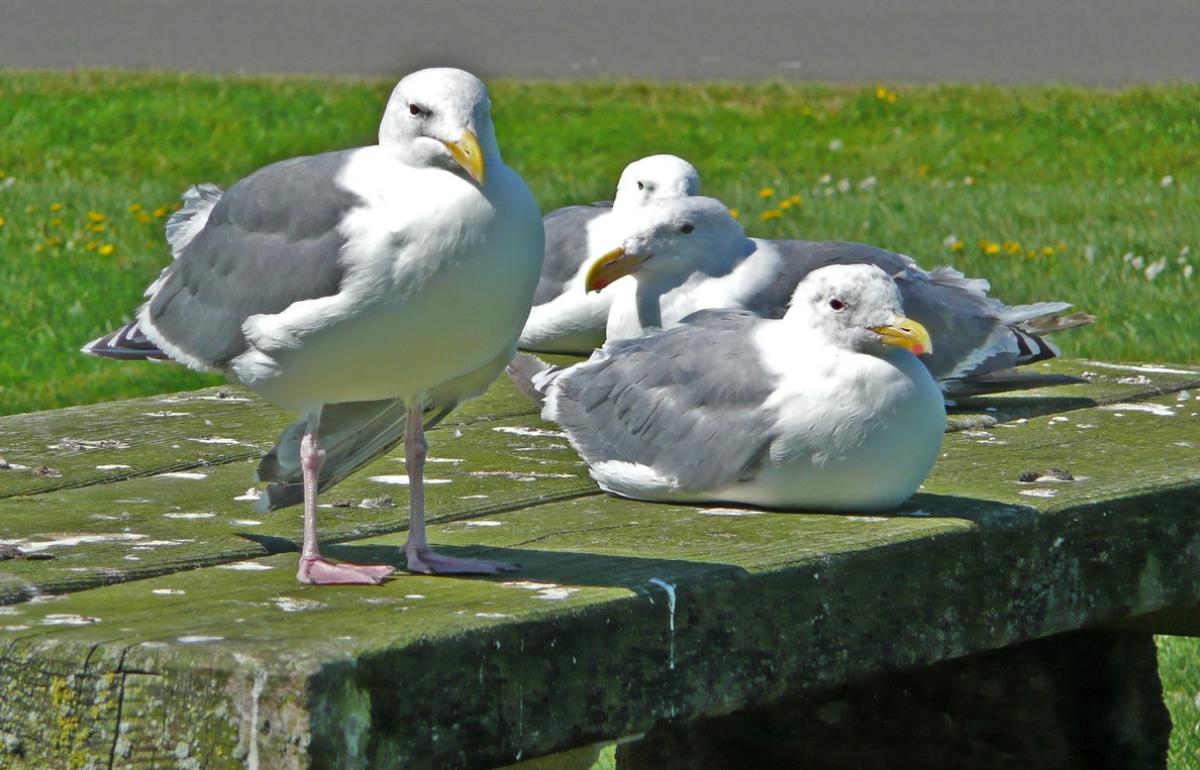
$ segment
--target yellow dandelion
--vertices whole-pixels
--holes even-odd
[[[763,199],[770,198],[774,196],[776,192],[775,188],[771,187],[764,187],[758,191],[758,196]]]
[[[894,104],[897,98],[897,94],[894,92],[890,92],[887,96],[887,102],[890,104]]]
[[[153,211],[153,216],[160,219],[166,216],[169,210],[165,207],[158,207]]]
[[[764,221],[768,221],[772,219],[776,219],[782,217],[783,211],[779,209],[771,209],[763,212],[760,217]]]
[[[97,252],[100,256],[104,256],[106,257],[110,255],[114,252],[115,248],[112,244],[103,244],[97,248]]]
[[[1037,250],[1031,249],[1027,251],[1025,256],[1029,259],[1032,259],[1036,257],[1038,253]]]
[[[1041,248],[1041,253],[1045,256],[1050,256],[1054,254],[1054,248],[1049,246]]]
[[[1065,252],[1068,247],[1066,242],[1060,240],[1060,241],[1055,244],[1055,249],[1060,252]]]
[[[1001,249],[1000,244],[985,240],[980,242],[980,247],[985,254],[993,255],[999,253]]]
[[[927,176],[930,170],[930,165],[926,163],[921,163],[918,167],[918,172],[919,176]]]
[[[85,244],[84,249],[90,251],[96,249],[98,242],[94,241],[89,241]]]
[[[884,100],[888,97],[888,90],[882,86],[877,86],[875,93],[877,99]]]
[[[57,217],[49,220],[48,224],[53,227],[61,227],[63,223],[62,218],[57,218]]]
[[[799,206],[803,204],[803,197],[799,194],[794,194],[787,199],[794,205]]]
[[[63,204],[59,202],[55,202],[49,205],[49,210],[52,212],[57,212],[63,210]]]
[[[106,224],[98,222],[87,226],[86,229],[91,232],[96,233],[104,232],[107,228]]]
[[[128,211],[135,214],[143,210],[143,206],[139,203],[133,203],[128,207]]]
[[[732,208],[728,211],[733,218],[737,219],[741,216],[739,210],[735,208]]]
[[[781,210],[785,210],[790,209],[793,205],[790,199],[785,199],[780,202],[779,207]]]
[[[148,223],[152,221],[152,217],[148,214],[143,211],[137,213],[136,216],[137,221],[141,223]]]
[[[5,225],[6,221],[4,217],[0,216],[0,227],[2,227]]]
[[[1015,241],[1010,240],[1004,242],[1003,247],[1006,253],[1013,255],[1021,253],[1022,247],[1020,243]]]
[[[955,241],[950,247],[951,251],[956,252],[961,251],[965,246],[964,242],[960,241]]]
[[[98,223],[104,221],[105,215],[98,211],[92,210],[88,212],[86,216],[88,220],[93,223]]]

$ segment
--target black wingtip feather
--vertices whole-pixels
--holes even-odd
[[[90,342],[82,348],[81,352],[94,356],[126,360],[149,360],[166,361],[170,358],[144,335],[137,322],[133,322],[111,333]]]

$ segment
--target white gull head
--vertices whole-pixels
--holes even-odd
[[[686,160],[670,154],[659,154],[642,158],[627,165],[618,181],[613,207],[617,211],[635,208],[653,200],[693,196],[699,192],[700,181],[698,171]]]
[[[379,131],[379,145],[391,150],[407,165],[420,168],[433,167],[467,175],[483,185],[487,164],[499,161],[500,155],[490,114],[490,100],[484,83],[469,72],[453,68],[431,68],[417,71],[403,78],[394,89],[384,112]]]
[[[882,355],[890,349],[901,348],[918,355],[929,352],[932,348],[928,333],[920,324],[904,316],[901,294],[893,281],[880,267],[866,264],[825,266],[810,273],[796,287],[783,321],[802,335],[815,335],[828,344],[861,353]]]

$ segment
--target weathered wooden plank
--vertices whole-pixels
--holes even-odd
[[[10,559],[0,562],[0,604],[12,603],[40,592],[73,591],[99,585],[254,557],[296,548],[302,517],[299,507],[259,514],[251,495],[256,460],[243,460],[165,476],[143,477],[116,483],[50,491],[31,496],[0,499],[0,542],[51,560]],[[427,504],[431,522],[467,518],[596,491],[583,465],[560,433],[526,428],[527,419],[463,424],[429,434],[433,452],[427,470]],[[403,457],[389,456],[378,461],[325,494],[320,520],[322,537],[330,542],[407,529],[407,494]]]
[[[11,467],[0,466],[0,498],[115,481],[170,471],[179,471],[257,457],[272,444],[280,430],[293,416],[240,388],[227,387],[0,418],[0,454]],[[967,429],[1015,419],[1121,401],[1129,401],[1200,386],[1200,368],[1169,365],[1113,364],[1100,362],[1054,361],[1041,367],[1048,372],[1084,376],[1086,383],[962,401],[951,415],[950,430]],[[462,405],[434,430],[535,414],[534,408],[502,377],[479,399]],[[556,362],[570,362],[570,357],[550,357]]]
[[[495,763],[649,729],[661,720],[685,720],[859,679],[875,672],[945,659],[1200,600],[1200,489],[1195,402],[1171,393],[1133,410],[1095,408],[1073,412],[1066,421],[1040,416],[1010,429],[1030,454],[978,435],[953,434],[925,492],[892,516],[827,516],[641,504],[597,495],[490,516],[485,520],[434,526],[431,540],[450,552],[491,554],[523,564],[519,575],[487,581],[403,576],[378,589],[300,587],[293,582],[291,555],[266,556],[252,582],[236,570],[204,569],[88,591],[50,602],[7,607],[0,637],[15,640],[7,659],[77,660],[82,648],[125,649],[124,667],[159,675],[158,705],[164,713],[181,704],[193,671],[211,669],[213,681],[241,681],[238,693],[221,696],[238,730],[213,739],[231,756],[264,720],[304,728],[305,748],[258,742],[262,760],[331,766],[413,767]],[[1051,484],[1019,485],[1014,476],[1028,463],[1063,465],[1064,457],[1081,482],[1060,482],[1053,497],[1023,494]],[[394,559],[402,534],[337,545],[330,551],[346,559]],[[260,696],[276,683],[296,700],[248,708],[244,693],[261,679]]]
[[[0,498],[51,491],[230,462],[258,456],[271,447],[282,428],[294,419],[293,415],[239,387],[225,387],[12,416],[0,419],[0,455],[9,467],[0,466]],[[502,377],[480,398],[464,404],[433,430],[446,430],[479,422],[509,419],[534,413],[534,407]]]

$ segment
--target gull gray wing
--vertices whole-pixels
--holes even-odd
[[[766,317],[781,317],[797,283],[812,270],[831,264],[875,264],[893,278],[901,292],[905,313],[925,325],[933,341],[933,353],[921,358],[937,380],[971,377],[1056,356],[1059,351],[1031,330],[1039,321],[1069,309],[1069,303],[1047,302],[1013,307],[987,295],[990,286],[986,280],[969,278],[953,268],[941,267],[927,272],[907,256],[865,244],[835,241],[772,241],[782,257],[779,280],[758,293],[747,305]]]
[[[765,369],[748,337],[762,319],[746,311],[716,310],[694,313],[673,329],[644,337],[612,342],[590,360],[559,373],[550,386],[547,410],[566,431],[587,462],[619,461],[642,464],[675,479],[681,489],[704,489],[732,482],[751,474],[773,441],[773,421],[764,406],[774,387],[774,378]]]
[[[588,257],[587,226],[592,220],[611,212],[612,202],[598,202],[590,205],[569,206],[552,211],[543,218],[545,233],[545,245],[543,266],[533,300],[533,306],[546,303],[561,295],[567,285]]]
[[[348,210],[361,203],[355,195],[337,185],[336,178],[352,150],[286,160],[261,169],[232,186],[213,205],[202,228],[193,235],[157,282],[139,322],[152,328],[151,338],[160,338],[172,354],[176,351],[204,366],[221,367],[246,349],[241,326],[250,315],[279,313],[297,301],[333,295],[339,291],[343,270],[338,258],[345,239],[337,227]]]
[[[892,276],[916,264],[909,257],[862,243],[835,241],[778,240],[765,242],[755,240],[760,248],[776,248],[781,260],[776,281],[765,285],[747,301],[746,307],[766,318],[780,318],[785,314],[792,295],[798,283],[813,270],[835,264],[874,264]]]

